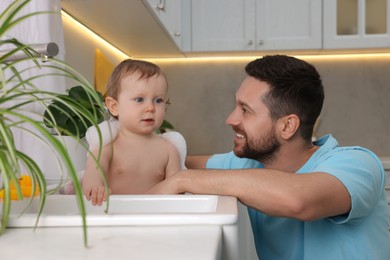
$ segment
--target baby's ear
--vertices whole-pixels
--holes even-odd
[[[108,97],[105,98],[105,104],[108,110],[110,111],[111,115],[116,116],[118,116],[119,112],[118,114],[118,106],[117,101],[113,98],[108,96]]]

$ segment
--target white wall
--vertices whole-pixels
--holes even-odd
[[[94,72],[95,50],[98,49],[114,64],[118,63],[128,57],[121,53],[113,51],[113,50],[108,44],[97,37],[93,37],[91,32],[86,30],[79,26],[75,25],[74,21],[64,14],[62,18],[64,28],[65,46],[65,61],[71,65],[89,81],[92,83],[94,82]]]

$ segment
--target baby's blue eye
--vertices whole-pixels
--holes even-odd
[[[157,104],[159,104],[164,103],[164,99],[160,98],[156,98],[155,100],[154,98],[154,102]]]
[[[135,102],[143,102],[144,99],[142,98],[135,98],[135,100],[134,98]]]

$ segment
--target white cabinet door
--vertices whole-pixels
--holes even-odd
[[[322,0],[245,0],[241,1],[235,0],[192,0],[191,6],[192,22],[191,28],[192,32],[192,51],[233,51],[266,50],[320,49],[322,44]]]
[[[180,49],[183,45],[182,26],[182,17],[183,13],[182,6],[182,0],[168,0],[170,1],[162,0],[143,0],[145,4],[152,12],[155,15],[161,26]]]
[[[386,48],[390,47],[390,0],[326,0],[323,2],[324,24],[323,48],[326,49],[381,48]]]
[[[192,39],[192,51],[236,51],[255,50],[255,0],[198,0],[191,1],[191,11],[192,17],[191,21]]]
[[[256,44],[258,50],[286,50],[321,49],[322,45],[322,0],[317,0],[258,0],[256,9],[257,21],[257,39]]]

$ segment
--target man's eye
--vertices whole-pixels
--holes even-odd
[[[248,112],[248,110],[244,108],[242,108],[242,110],[243,114],[249,113]]]
[[[135,98],[135,100],[134,98],[135,102],[143,102],[144,99],[142,98]]]

